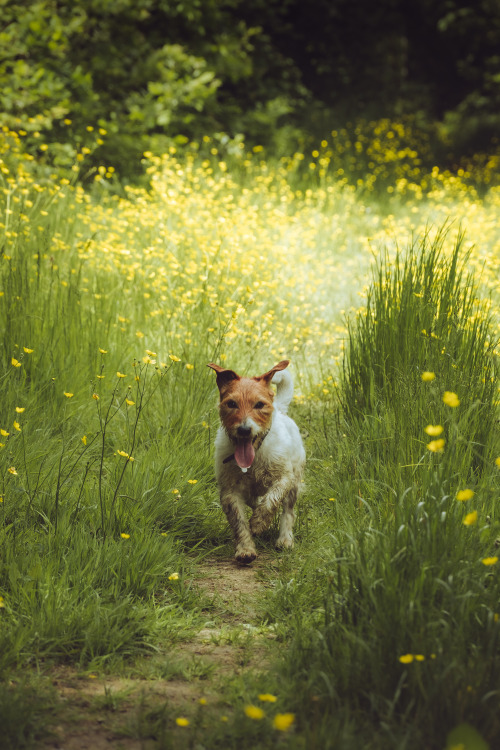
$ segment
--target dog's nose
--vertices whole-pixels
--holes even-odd
[[[248,438],[251,434],[251,427],[246,427],[240,426],[237,428],[237,432],[238,436]]]

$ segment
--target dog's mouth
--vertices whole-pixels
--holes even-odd
[[[235,460],[238,466],[243,469],[249,468],[253,463],[255,456],[255,452],[251,437],[247,438],[237,438],[234,456]]]

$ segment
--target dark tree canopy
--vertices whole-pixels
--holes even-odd
[[[106,129],[108,156],[119,159],[142,151],[154,136],[198,138],[205,133],[224,132],[233,137],[239,133],[251,142],[275,146],[280,132],[318,137],[332,128],[360,118],[419,116],[421,123],[440,122],[453,143],[460,149],[487,149],[500,124],[500,4],[495,0],[373,0],[252,0],[49,0],[0,0],[0,113],[5,125],[46,132],[55,143],[83,142],[89,125]]]

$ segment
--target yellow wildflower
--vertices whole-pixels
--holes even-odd
[[[399,657],[399,661],[404,664],[409,664],[413,662],[414,658],[413,654],[405,654]]]
[[[9,435],[10,433],[5,430],[6,429],[2,429],[4,428],[0,429],[0,434],[4,437],[10,436]]]
[[[23,347],[23,351],[28,354],[34,353],[33,352],[34,350],[30,348],[26,347]]]
[[[126,540],[130,538],[130,534],[126,533],[121,533],[121,538]]]
[[[287,713],[281,714],[277,713],[273,720],[273,727],[280,731],[287,731],[294,722],[295,720],[295,715],[292,713]]]
[[[420,654],[415,654],[417,655],[414,655],[415,660],[421,662],[425,660],[425,656]]]
[[[188,483],[193,485],[197,483],[199,481],[195,479],[190,479],[186,481],[188,482]]]
[[[102,349],[104,348],[99,348],[99,352],[104,355],[108,353],[108,350]]]
[[[17,413],[23,413],[25,411],[25,407],[15,407],[16,414]]]
[[[453,408],[460,406],[460,401],[456,393],[448,391],[445,391],[442,398],[443,402],[447,405]]]
[[[16,358],[12,357],[11,362],[12,366],[16,367],[20,367],[21,366],[21,362],[19,362]]]
[[[429,436],[436,437],[440,435],[443,431],[444,428],[440,425],[434,425],[428,424],[424,429],[424,430]]]
[[[72,398],[74,394],[70,392],[64,392],[65,397],[70,398]]]
[[[92,395],[92,398],[95,400],[99,400],[99,396],[98,394],[94,392]]]
[[[119,378],[125,378],[126,376],[126,375],[118,371],[117,370],[116,376]]]
[[[129,461],[133,462],[134,460],[134,458],[124,451],[120,450],[117,450],[116,453],[121,456],[126,458]]]
[[[85,445],[87,445],[87,438],[85,434],[81,439],[82,443]]]
[[[177,572],[173,572],[175,573],[170,574],[168,578],[168,580],[174,581],[179,579],[179,575]]]
[[[14,466],[10,466],[7,471],[12,475],[17,475],[18,473]]]
[[[425,382],[430,382],[434,380],[436,376],[434,372],[426,371],[424,371],[421,376],[422,380]]]
[[[434,440],[427,444],[427,447],[429,451],[434,452],[438,452],[440,453],[444,451],[445,442],[447,442],[443,439],[436,439],[438,440]]]
[[[496,564],[498,561],[498,556],[493,556],[491,557],[487,557],[482,559],[482,563],[486,566],[490,566]]]
[[[460,501],[466,501],[471,499],[474,495],[475,494],[473,490],[469,489],[464,489],[457,492],[456,499]]]
[[[259,694],[258,697],[260,701],[267,702],[273,702],[273,703],[277,701],[277,697],[271,694],[265,693],[267,694]]]
[[[0,596],[0,608],[4,608],[5,607],[4,598],[3,596]]]
[[[247,705],[244,709],[246,716],[254,720],[260,720],[265,716],[264,711],[260,708],[256,706],[252,705]]]
[[[185,727],[189,726],[189,721],[187,718],[183,717],[179,717],[177,718],[176,719],[176,724],[180,727]]]
[[[14,429],[20,432],[21,430],[20,424],[16,421],[14,421],[13,425]]]
[[[129,399],[125,399],[126,404],[129,406],[134,405],[135,403],[134,401]]]
[[[168,354],[169,358],[174,362],[179,362],[181,361],[180,358],[172,354]]]
[[[478,516],[478,515],[477,511],[472,511],[465,516],[463,520],[463,524],[467,526],[469,526],[473,525],[477,522]]]
[[[495,459],[495,463],[500,469],[500,456]]]

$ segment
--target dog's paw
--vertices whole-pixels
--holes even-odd
[[[235,558],[238,563],[243,564],[249,564],[255,560],[257,556],[256,550],[251,548],[238,548],[236,551]]]
[[[278,550],[288,549],[292,549],[294,545],[294,541],[293,536],[285,536],[283,537],[279,537],[275,545]]]

